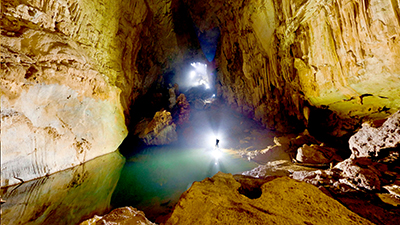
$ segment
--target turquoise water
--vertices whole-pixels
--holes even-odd
[[[151,147],[147,148],[142,152],[128,159],[122,171],[120,179],[113,195],[111,203],[113,207],[132,206],[145,212],[146,216],[153,221],[160,221],[162,216],[168,214],[176,203],[182,193],[188,189],[194,181],[200,181],[207,177],[211,177],[219,171],[227,173],[237,174],[253,168],[258,165],[241,158],[234,151],[221,150],[221,156],[217,161],[212,153],[213,149],[199,148],[189,148],[173,146],[165,146],[163,147]]]

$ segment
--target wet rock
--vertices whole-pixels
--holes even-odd
[[[149,123],[145,120],[140,123],[136,127],[135,133],[139,134],[139,138],[147,145],[162,145],[169,144],[177,140],[176,125],[173,123],[171,113],[165,110],[156,112],[152,120]]]
[[[263,184],[257,188],[258,185],[249,185],[259,194],[248,196],[249,192],[244,192],[240,193],[239,189],[248,181],[241,179],[242,184],[234,179],[234,177],[230,174],[219,173],[210,178],[208,178],[200,182],[193,183],[192,187],[182,195],[173,212],[170,218],[166,221],[165,225],[176,224],[289,224],[323,224],[335,222],[337,224],[373,224],[367,220],[350,211],[336,201],[324,194],[315,187],[306,183],[296,181],[287,177],[277,178]]]
[[[383,123],[381,127],[377,128],[372,127],[369,123],[364,123],[361,129],[354,135],[350,138],[349,143],[350,148],[352,152],[351,158],[370,157],[378,157],[380,152],[382,149],[393,148],[399,146],[400,142],[400,110],[391,116]]]
[[[146,218],[144,212],[143,212],[132,207],[122,207],[124,208],[119,208],[115,209],[106,215],[101,217],[102,216],[97,216],[97,215],[92,218],[80,223],[80,225],[106,225],[110,224],[123,225],[133,224],[150,225],[155,225],[155,223],[153,223]]]
[[[302,147],[298,148],[296,157],[296,161],[303,163],[314,164],[328,164],[334,161],[337,162],[343,161],[343,159],[335,152],[339,151],[334,148],[327,147],[313,144],[311,145],[304,144]]]

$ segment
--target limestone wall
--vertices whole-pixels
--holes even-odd
[[[26,181],[62,170],[77,165],[93,158],[116,150],[127,134],[125,117],[129,112],[129,105],[156,80],[161,71],[171,69],[171,64],[166,55],[176,58],[176,39],[172,32],[170,1],[138,1],[120,0],[116,1],[94,0],[2,0],[1,4],[1,33],[0,40],[1,68],[0,72],[1,106],[1,186],[14,184],[19,182],[18,178]]]
[[[268,0],[230,1],[221,0],[217,1],[186,2],[190,7],[195,23],[204,30],[217,25],[221,31],[220,47],[217,57],[222,94],[230,103],[241,111],[249,114],[269,127],[284,130],[291,125],[290,117],[306,120],[308,110],[304,107],[309,104],[316,107],[330,109],[342,118],[360,119],[364,117],[384,117],[396,111],[400,106],[399,98],[400,94],[400,54],[400,4],[399,0],[387,1],[360,1],[328,0],[306,1],[286,0],[282,1]]]

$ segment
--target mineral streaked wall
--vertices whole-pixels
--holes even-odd
[[[271,0],[221,1],[185,1],[190,7],[192,16],[200,30],[217,25],[221,31],[220,49],[217,59],[220,70],[219,77],[223,96],[233,105],[243,112],[252,114],[258,120],[270,127],[285,130],[289,124],[287,117],[292,116],[304,121],[304,106],[309,104],[319,107],[329,108],[343,118],[384,117],[400,108],[400,62],[400,2],[396,0],[389,1],[317,0],[302,1],[288,0],[279,1]]]
[[[3,0],[1,4],[1,75],[2,123],[1,131],[2,147],[2,175],[1,186],[13,184],[19,182],[15,177],[27,180],[53,173],[79,164],[100,155],[115,151],[127,133],[124,116],[129,110],[130,104],[154,82],[162,69],[169,70],[171,64],[166,55],[175,56],[176,39],[172,31],[170,1],[129,1],[55,0],[33,1]]]

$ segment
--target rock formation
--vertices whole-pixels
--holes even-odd
[[[364,124],[360,130],[350,138],[349,143],[352,153],[351,157],[335,165],[332,169],[312,171],[294,171],[291,176],[295,179],[308,182],[319,187],[323,187],[336,197],[341,199],[341,202],[354,211],[363,216],[378,224],[397,224],[400,216],[400,211],[397,210],[393,211],[387,210],[387,205],[381,204],[374,193],[379,192],[378,196],[384,201],[397,206],[400,191],[399,186],[400,171],[399,162],[400,162],[399,135],[398,131],[400,127],[399,111],[390,117],[379,127],[375,128],[369,124]],[[372,217],[368,216],[369,212],[360,205],[366,205],[375,211],[376,216]],[[349,192],[353,193],[348,196],[345,195]],[[360,203],[353,203],[358,200]],[[360,192],[363,193],[360,198]],[[391,194],[384,194],[388,192]],[[354,195],[359,197],[350,196]]]
[[[1,5],[1,29],[0,42],[1,68],[0,75],[1,103],[1,129],[2,151],[1,186],[15,184],[21,179],[25,181],[56,172],[82,163],[93,158],[116,150],[127,134],[125,123],[129,121],[129,107],[139,95],[144,94],[162,72],[171,70],[172,64],[179,63],[179,51],[173,29],[170,7],[171,1],[154,2],[118,0],[120,1],[62,0],[26,1],[2,0]],[[173,63],[170,58],[176,58]]]
[[[201,33],[217,26],[220,31],[219,50],[216,57],[219,69],[218,78],[221,84],[219,90],[228,102],[242,112],[252,114],[254,118],[271,128],[286,130],[295,124],[288,117],[306,120],[307,115],[303,113],[308,104],[333,111],[342,119],[351,118],[353,126],[360,119],[365,117],[382,118],[398,110],[400,106],[398,98],[400,94],[399,81],[400,65],[398,65],[400,49],[400,4],[398,0],[390,1],[343,1],[339,0],[301,1],[286,0],[282,1],[269,0],[265,1],[256,0],[246,1],[185,1],[190,10],[193,19]],[[344,126],[343,129],[350,125],[332,124],[330,126]],[[310,121],[315,116],[311,108]],[[331,135],[345,135],[339,132]]]
[[[177,140],[176,126],[174,122],[173,124],[171,113],[165,110],[156,112],[153,118],[150,122],[143,120],[137,127],[135,133],[137,133],[140,139],[147,145],[162,145],[169,144]]]
[[[178,125],[182,125],[188,122],[189,122],[190,116],[190,105],[187,100],[184,94],[180,94],[177,99],[177,108],[176,115],[173,117],[177,117],[176,120],[176,124]]]
[[[137,109],[130,107],[155,84],[162,86],[170,74],[183,77],[185,64],[194,59],[210,60],[209,53],[216,52],[215,61],[208,64],[217,66],[216,96],[222,96],[231,107],[271,129],[285,132],[307,128],[313,136],[319,133],[347,139],[366,121],[384,118],[400,109],[400,0],[383,1],[329,0],[252,0],[242,1],[208,0],[199,1],[183,0],[119,0],[115,1],[97,0],[1,0],[0,41],[1,141],[2,146],[1,187],[40,177],[75,166],[101,155],[115,151],[127,134],[127,125]],[[184,221],[195,222],[199,217],[207,215],[206,223],[235,220],[281,222],[322,223],[328,218],[345,223],[365,221],[320,194],[316,189],[286,178],[278,178],[259,187],[262,192],[261,197],[250,200],[236,191],[241,185],[230,176],[219,174],[212,179],[196,184],[186,193],[168,223],[173,224]],[[322,183],[344,191],[355,189],[368,192],[385,190],[398,194],[399,130],[400,111],[379,128],[366,124],[350,140],[351,157],[329,170],[293,172],[292,177],[318,185]],[[278,155],[283,148],[293,155],[293,150],[303,146],[298,152],[298,160],[304,163],[326,163],[339,160],[332,151],[316,141],[311,143],[295,138],[263,150],[267,157]],[[156,112],[154,119],[139,124],[137,133],[147,145],[158,145],[174,142],[177,138],[176,127],[169,112]],[[189,102],[201,110],[213,106],[207,101],[213,93],[199,87],[186,94],[187,101],[171,89],[171,108],[179,107],[178,125],[189,119]],[[215,49],[201,53],[200,48],[204,43],[195,37],[211,37],[216,43],[210,43]],[[313,200],[312,196],[334,208],[330,213],[314,206]],[[296,204],[310,210],[329,215],[312,217],[304,209],[296,208]],[[265,208],[260,199],[271,204],[279,203],[284,205]],[[216,213],[212,207],[220,207],[230,213]],[[187,199],[194,196],[207,197],[195,199],[187,206]],[[205,203],[210,204],[210,208],[202,209],[198,206]],[[218,196],[217,188],[222,190],[225,197]],[[295,196],[286,195],[294,190],[299,192]],[[345,215],[340,218],[334,217],[332,213]],[[186,207],[197,214],[187,213]],[[202,184],[212,191],[204,191]],[[293,211],[293,218],[286,215]],[[179,213],[188,214],[184,219]],[[225,206],[233,203],[231,209]]]
[[[335,152],[339,151],[334,148],[327,147],[313,144],[311,145],[304,144],[302,147],[298,148],[296,156],[296,161],[303,163],[314,164],[328,164],[332,162],[339,162],[344,160]]]
[[[96,216],[81,223],[79,224],[82,225],[88,225],[97,224],[95,225],[112,224],[125,225],[132,224],[151,225],[155,225],[155,223],[150,222],[145,216],[143,212],[132,207],[122,207],[124,208],[119,208],[115,209],[106,215],[101,217],[102,216]]]
[[[349,146],[352,152],[351,158],[372,157],[378,157],[381,150],[386,149],[394,148],[400,146],[400,111],[398,111],[385,121],[381,127],[377,128],[371,127],[370,123],[364,123],[361,129],[354,135],[350,138],[349,142]]]
[[[305,183],[296,181],[286,177],[282,178],[277,178],[271,181],[264,183],[257,179],[253,178],[255,183],[251,185],[252,180],[235,177],[230,174],[219,173],[210,178],[193,184],[191,188],[182,195],[171,216],[165,224],[267,224],[325,224],[329,223],[340,224],[372,224],[372,223],[345,208],[343,205],[327,196],[315,187]],[[240,187],[247,187],[248,192]]]

